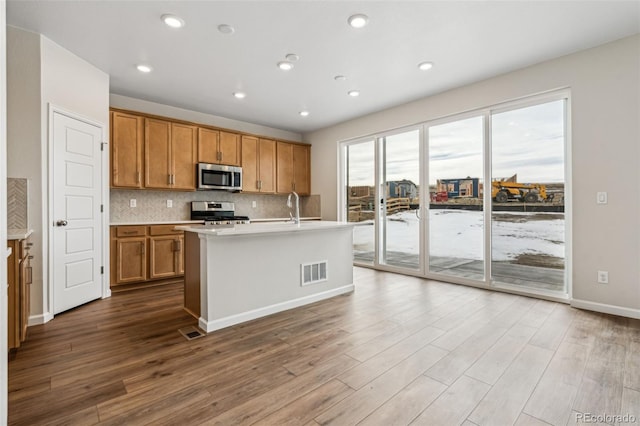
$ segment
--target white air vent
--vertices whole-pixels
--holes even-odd
[[[327,281],[327,265],[328,261],[320,261],[318,262],[305,264],[301,264],[301,285],[303,286],[317,283]]]

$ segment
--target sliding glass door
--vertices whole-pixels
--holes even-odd
[[[491,117],[492,163],[491,177],[492,203],[491,227],[492,241],[491,262],[492,279],[495,284],[522,287],[544,291],[565,292],[565,129],[566,101],[562,99],[550,102],[493,113]]]
[[[485,276],[484,255],[483,179],[483,148],[484,136],[483,115],[431,126],[428,129],[428,151],[429,191],[430,195],[428,223],[428,271],[434,273],[483,281]]]

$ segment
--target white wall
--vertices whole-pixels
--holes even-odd
[[[184,109],[134,98],[124,96],[115,94],[110,94],[110,105],[115,108],[119,108],[177,119],[203,124],[205,124],[246,133],[291,141],[301,141],[301,135],[293,132],[251,123],[226,118]]]
[[[335,219],[337,214],[337,147],[339,141],[434,119],[559,88],[570,88],[572,111],[571,123],[572,149],[571,161],[573,190],[573,272],[572,279],[574,304],[602,311],[640,317],[640,192],[638,188],[640,164],[640,34],[625,39],[563,57],[403,105],[304,135],[303,140],[313,145],[312,168],[313,193],[322,195],[322,219]],[[596,270],[609,270],[610,283],[602,286],[596,283]],[[609,191],[609,205],[596,205],[596,191]]]
[[[7,164],[6,143],[6,125],[7,121],[6,106],[6,32],[0,30],[0,194],[6,194],[6,180]],[[7,420],[8,372],[7,361],[6,356],[0,357],[0,424],[5,424]],[[7,233],[7,202],[6,197],[0,195],[0,241],[6,241]],[[0,286],[3,290],[7,288],[7,262],[3,256],[0,265]],[[0,327],[0,353],[6,354],[8,350],[8,344],[7,327]],[[0,318],[8,318],[7,297],[7,291],[0,291]],[[6,1],[0,0],[0,28],[5,28],[6,22]]]
[[[7,26],[8,64],[8,176],[13,177],[25,177],[30,180],[29,209],[29,223],[34,232],[32,240],[39,253],[33,260],[33,283],[31,287],[31,313],[30,324],[40,323],[49,319],[52,311],[51,300],[48,290],[47,264],[49,256],[48,249],[48,232],[50,228],[47,221],[48,173],[48,118],[50,104],[102,124],[107,132],[109,121],[109,76],[43,36]],[[106,131],[104,140],[109,140]]]

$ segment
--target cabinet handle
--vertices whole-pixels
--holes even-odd
[[[171,185],[172,183],[172,175],[170,174],[168,174],[168,185]]]
[[[222,161],[222,152],[218,151],[217,154],[217,159],[218,161]]]
[[[137,233],[137,231],[123,231],[123,234],[128,235],[138,234]]]
[[[136,174],[136,183],[140,184],[141,182],[141,175],[140,171],[137,171]]]
[[[174,251],[179,252],[181,251],[181,244],[180,240],[174,240]]]
[[[145,253],[145,246],[144,242],[140,242],[141,248],[141,253],[139,254],[144,255]]]

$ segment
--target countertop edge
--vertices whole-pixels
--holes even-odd
[[[174,220],[172,221],[135,221],[115,222],[111,222],[109,226],[125,226],[138,225],[136,226],[144,225],[153,226],[151,225],[190,224],[201,224],[205,222],[201,220]],[[285,222],[290,220],[290,218],[258,218],[254,219],[250,219],[252,223]],[[321,220],[321,217],[301,217],[300,219],[303,221]]]
[[[23,240],[27,238],[32,235],[34,231],[31,229],[7,229],[7,240]]]
[[[199,228],[186,225],[178,226],[175,228],[185,231],[213,237],[233,237],[272,234],[278,234],[308,232],[321,231],[334,229],[353,228],[353,223],[345,222],[325,221],[321,221],[316,225],[297,227],[292,224],[280,225],[274,223],[267,226],[257,224],[239,225],[239,227],[215,228],[208,227],[206,228]]]

